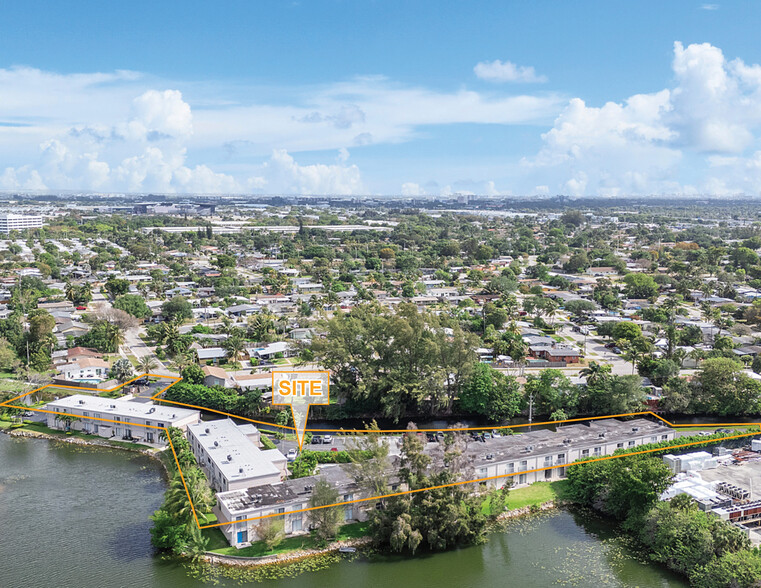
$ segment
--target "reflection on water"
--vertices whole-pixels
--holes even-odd
[[[121,451],[87,448],[33,439],[14,439],[0,433],[0,556],[3,588],[27,588],[31,586],[165,588],[205,586],[203,582],[190,578],[183,566],[154,557],[151,551],[148,516],[160,505],[165,487],[160,466],[149,458]],[[558,511],[507,523],[502,531],[492,534],[487,544],[440,554],[425,554],[415,557],[375,555],[334,565],[324,570],[265,583],[276,588],[411,586],[418,588],[473,587],[513,585],[528,588],[555,586],[595,587],[599,586],[655,588],[687,586],[683,581],[660,568],[647,564],[625,537],[618,536],[609,523],[585,512]],[[239,585],[223,581],[221,585]]]

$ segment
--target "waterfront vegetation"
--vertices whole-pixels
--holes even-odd
[[[180,429],[169,427],[166,434],[176,457],[175,465],[170,470],[169,486],[165,493],[164,502],[151,518],[153,525],[151,529],[151,542],[158,552],[175,556],[196,557],[206,549],[207,541],[199,528],[198,523],[205,524],[210,522],[209,512],[216,503],[216,497],[209,486],[205,474],[198,466],[187,440]],[[182,469],[182,476],[178,470],[177,464]]]
[[[596,509],[620,522],[623,529],[635,537],[647,551],[651,559],[689,577],[691,583],[700,588],[730,587],[751,588],[761,583],[761,551],[752,548],[749,539],[741,530],[700,509],[691,497],[679,495],[667,502],[659,502],[659,496],[671,483],[672,475],[668,466],[658,458],[677,442],[687,442],[694,438],[683,438],[660,444],[653,444],[650,448],[662,447],[664,451],[646,455],[624,455],[634,451],[623,451],[620,459],[573,465],[568,470],[567,497],[578,504]]]

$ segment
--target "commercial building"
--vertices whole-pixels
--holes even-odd
[[[63,430],[75,430],[103,437],[162,445],[167,443],[161,435],[161,428],[175,427],[185,431],[189,425],[200,421],[200,411],[175,407],[155,405],[151,402],[134,401],[131,396],[115,399],[76,394],[48,403],[45,408],[59,414],[48,414],[47,421],[48,427]],[[74,420],[65,417],[69,414]]]
[[[0,214],[0,233],[9,233],[14,230],[23,231],[28,229],[41,228],[43,225],[43,217],[30,215]]]
[[[221,492],[255,486],[280,483],[286,476],[287,459],[278,449],[262,450],[258,447],[260,436],[259,431],[251,424],[237,425],[231,418],[197,423],[189,426],[187,432],[191,448],[199,464],[205,472],[212,488]]]

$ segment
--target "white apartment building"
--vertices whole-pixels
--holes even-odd
[[[43,217],[30,215],[4,214],[0,214],[0,233],[9,233],[14,230],[22,231],[27,229],[40,228],[43,226]]]
[[[200,411],[169,406],[156,405],[151,402],[142,402],[135,400],[130,396],[114,399],[77,394],[48,403],[44,409],[60,414],[48,414],[47,421],[48,427],[61,430],[74,430],[117,440],[128,440],[161,445],[167,442],[160,436],[162,428],[175,427],[185,431],[189,425],[200,421]],[[66,415],[76,417],[72,422],[67,419]]]
[[[230,419],[200,422],[190,425],[187,430],[188,440],[198,463],[206,474],[212,489],[222,492],[269,484],[279,484],[287,474],[287,459],[278,449],[262,450],[258,446],[260,434],[253,424],[238,425]]]
[[[485,487],[502,487],[509,479],[514,486],[524,486],[539,481],[560,479],[566,477],[566,466],[574,461],[610,455],[619,450],[674,439],[674,431],[664,424],[643,419],[624,421],[613,419],[600,419],[588,423],[558,426],[556,430],[543,429],[479,441],[470,441],[464,455],[465,463],[473,470],[472,479],[495,478],[481,483]],[[268,483],[219,493],[214,511],[220,522],[230,522],[220,528],[232,546],[243,547],[257,540],[257,528],[261,520],[244,520],[274,514],[283,514],[284,532],[289,535],[307,531],[306,512],[296,512],[306,508],[317,478],[324,478],[338,490],[340,502],[345,502],[366,497],[349,474],[340,464],[322,466],[319,475],[285,481],[277,484]],[[370,500],[357,503],[344,505],[344,520],[348,522],[366,520],[368,511],[377,507],[376,501]],[[400,487],[398,481],[391,484],[390,491],[397,491]],[[426,451],[438,445],[429,442]]]

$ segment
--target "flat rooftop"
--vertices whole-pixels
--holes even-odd
[[[102,413],[105,418],[109,415],[131,418],[138,418],[153,421],[171,423],[193,416],[200,417],[200,411],[176,407],[157,405],[151,402],[144,402],[131,399],[112,399],[95,396],[75,394],[48,403],[47,408],[56,409],[72,409]]]
[[[262,452],[245,434],[254,425],[243,425],[247,428],[238,427],[230,418],[211,421],[201,422],[189,425],[188,430],[200,443],[221,473],[228,481],[232,481],[265,476],[280,475],[280,469],[273,464],[273,460],[286,460],[285,456],[277,450]]]

